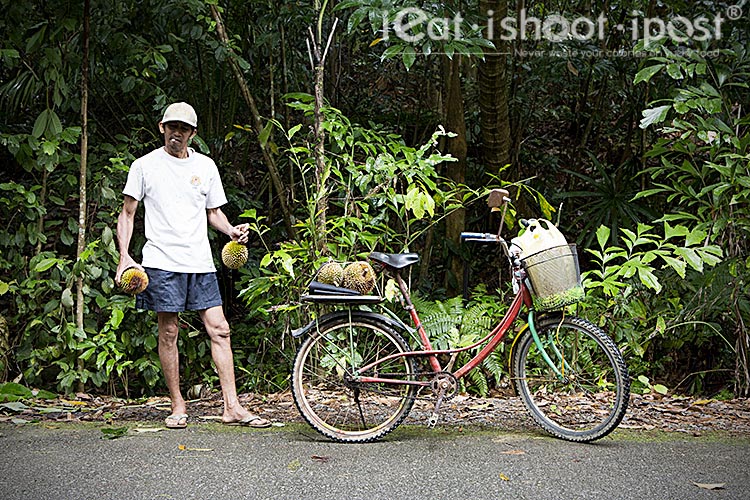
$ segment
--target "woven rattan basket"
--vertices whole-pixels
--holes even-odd
[[[534,307],[537,311],[547,311],[559,309],[583,300],[585,294],[581,282],[577,253],[575,244],[551,247],[521,259],[531,284]]]

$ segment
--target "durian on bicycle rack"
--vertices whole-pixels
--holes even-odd
[[[301,296],[302,302],[325,303],[371,304],[383,302],[384,298],[380,290],[378,277],[370,263],[365,261],[340,262],[331,260],[323,264],[318,270],[308,286],[308,293]]]

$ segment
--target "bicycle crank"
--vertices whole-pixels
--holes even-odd
[[[443,372],[435,375],[429,386],[437,397],[434,410],[428,420],[427,426],[430,428],[434,428],[438,422],[440,409],[443,401],[453,398],[457,392],[458,385],[457,380],[453,375],[447,372]]]

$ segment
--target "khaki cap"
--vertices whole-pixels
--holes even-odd
[[[197,128],[197,114],[192,106],[184,102],[178,102],[169,105],[165,111],[162,121],[162,123],[165,123],[173,121],[177,121],[185,123],[193,127]]]

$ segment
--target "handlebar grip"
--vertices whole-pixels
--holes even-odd
[[[497,235],[489,233],[461,232],[461,240],[464,241],[494,242],[499,242]]]

